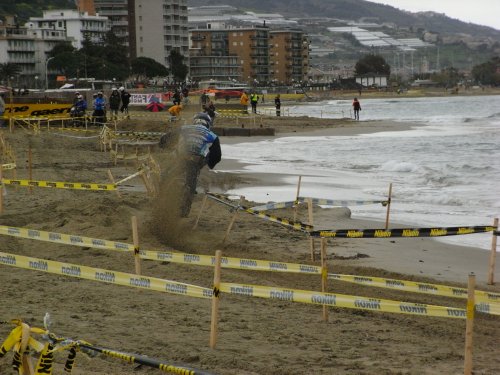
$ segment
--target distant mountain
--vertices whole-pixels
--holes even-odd
[[[4,19],[8,15],[17,16],[18,23],[22,25],[31,17],[42,16],[43,10],[52,9],[76,9],[75,0],[23,0],[19,1],[0,1],[0,19]]]
[[[211,1],[209,5],[220,4],[227,4],[241,9],[266,13],[278,13],[291,18],[297,17],[301,18],[310,17],[326,17],[349,20],[358,20],[364,17],[376,18],[381,22],[388,22],[393,23],[400,27],[412,27],[416,29],[421,28],[433,32],[443,34],[466,34],[476,37],[487,37],[500,39],[500,31],[489,27],[464,22],[433,12],[425,12],[413,13],[401,10],[394,7],[362,0],[251,0],[222,0],[218,2]],[[189,6],[199,6],[208,5],[206,0],[188,0]]]

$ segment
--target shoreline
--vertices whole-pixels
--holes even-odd
[[[338,239],[330,240],[334,246],[329,245],[329,252],[333,251],[334,257],[349,258],[342,264],[375,268],[416,276],[422,276],[446,282],[466,282],[468,274],[472,272],[477,276],[477,283],[482,286],[486,286],[490,251],[480,248],[447,243],[435,238],[395,238],[389,241],[382,239]],[[268,173],[244,170],[252,164],[233,159],[223,159],[216,168],[218,173],[236,174],[242,180],[229,190],[237,194],[238,190],[256,187],[267,187],[275,189],[288,184],[285,180],[292,177],[298,178],[297,174],[272,172]],[[278,132],[274,138],[293,136],[345,136],[388,131],[402,131],[411,129],[411,124],[381,121],[367,121],[363,124],[356,123],[355,127],[343,126],[336,126],[325,129],[304,130],[304,127],[295,132]],[[377,220],[360,218],[352,218],[350,212],[339,220],[338,213],[342,208],[325,208],[315,207],[315,211],[321,212],[320,216],[315,215],[315,226],[319,228],[352,229],[370,229],[383,227],[384,223]],[[270,137],[222,137],[222,144],[235,144],[267,140]],[[391,221],[390,227],[418,227]],[[500,280],[500,270],[496,266],[495,279]],[[282,215],[280,210],[270,212],[278,216]],[[333,224],[328,216],[337,218]],[[305,216],[301,221],[308,222]],[[260,204],[268,202],[254,202]]]

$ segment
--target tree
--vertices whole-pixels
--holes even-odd
[[[21,71],[21,67],[17,64],[13,63],[0,63],[0,80],[7,82],[9,82],[11,77],[17,76]]]
[[[168,69],[163,65],[151,58],[143,57],[139,57],[132,60],[131,63],[131,67],[132,73],[139,76],[143,76],[147,78],[159,77],[168,75]]]
[[[168,58],[169,60],[171,72],[174,77],[176,81],[184,81],[187,75],[189,70],[188,66],[183,63],[184,56],[176,50],[171,50]]]
[[[368,54],[363,57],[356,63],[355,68],[355,75],[361,75],[371,73],[386,75],[390,75],[391,70],[389,65],[383,57],[379,55],[372,54]]]
[[[500,57],[497,56],[486,62],[482,64],[474,66],[472,70],[472,75],[475,81],[480,84],[493,85],[500,85]]]
[[[79,65],[79,57],[75,54],[76,50],[69,42],[63,42],[55,45],[52,49],[48,54],[49,56],[53,58],[50,63],[51,67],[56,69],[64,75],[67,76],[75,76]]]

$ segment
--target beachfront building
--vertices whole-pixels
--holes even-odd
[[[36,29],[51,29],[55,31],[64,31],[67,37],[71,40],[73,47],[80,49],[85,38],[89,39],[94,43],[100,43],[104,39],[106,34],[110,29],[110,25],[107,17],[103,17],[98,15],[91,15],[87,12],[81,12],[77,10],[72,10],[64,9],[62,10],[45,10],[42,17],[30,17],[29,22]]]
[[[0,63],[10,63],[18,65],[21,69],[20,73],[15,77],[9,78],[10,84],[19,87],[27,86],[31,87],[40,88],[44,87],[46,67],[47,54],[57,43],[69,41],[64,30],[57,30],[47,27],[38,27],[35,23],[29,22],[24,26],[19,26],[13,16],[7,16],[4,24],[0,25]]]
[[[307,79],[307,75],[309,66],[309,42],[307,37],[301,29],[284,29],[282,30],[272,30],[270,33],[270,43],[271,47],[270,52],[271,56],[270,60],[273,74],[273,78],[277,83],[290,84],[303,82]]]
[[[298,29],[279,29],[273,30],[264,25],[256,25],[249,27],[214,28],[212,23],[210,28],[198,28],[190,30],[191,50],[191,69],[190,74],[193,79],[199,80],[220,79],[232,79],[252,85],[257,85],[263,83],[279,82],[286,84],[298,83],[306,80],[309,63],[309,43],[304,32]]]
[[[129,45],[129,29],[128,0],[79,0],[79,8],[87,10],[91,15],[91,12],[97,13],[101,16],[106,17],[109,19],[111,29],[114,35],[119,39],[120,43],[128,49]]]

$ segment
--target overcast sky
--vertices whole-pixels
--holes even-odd
[[[397,8],[413,12],[424,11],[432,11],[445,14],[450,17],[458,19],[467,22],[493,27],[500,31],[500,0],[367,0],[372,2],[390,5]]]

